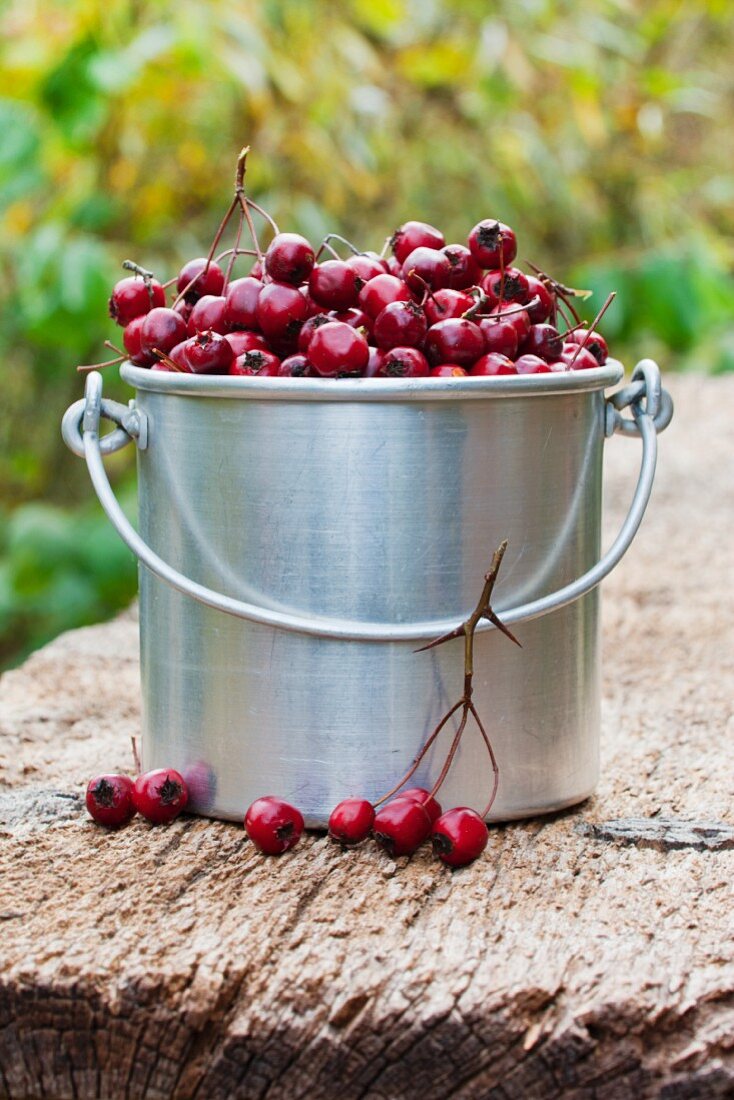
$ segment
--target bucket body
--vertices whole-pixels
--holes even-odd
[[[476,604],[493,551],[504,538],[509,544],[493,599],[496,611],[530,601],[576,579],[599,559],[605,386],[619,379],[617,368],[578,373],[579,389],[557,387],[556,375],[509,381],[538,383],[535,388],[492,385],[394,382],[394,394],[376,380],[319,383],[314,380],[184,379],[126,366],[122,375],[137,388],[136,405],[148,418],[149,442],[139,455],[140,534],[164,559],[198,583],[270,609],[391,625],[446,618],[459,623]],[[195,811],[238,820],[255,797],[272,793],[296,804],[311,826],[324,826],[335,803],[350,794],[376,800],[397,782],[440,717],[462,695],[464,646],[460,639],[419,654],[415,642],[363,642],[311,636],[238,619],[189,599],[141,567],[140,608],[145,767],[174,766],[189,778]],[[495,630],[476,635],[474,701],[494,746],[501,776],[491,819],[502,820],[549,812],[587,798],[597,782],[600,709],[599,589],[566,607],[515,627],[521,650]],[[444,805],[485,806],[493,780],[486,749],[477,730],[470,723],[440,797]],[[410,782],[430,786],[441,767],[454,727],[451,723]]]

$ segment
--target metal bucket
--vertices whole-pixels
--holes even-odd
[[[625,552],[642,518],[654,477],[657,432],[668,424],[673,409],[653,362],[643,362],[628,386],[608,399],[603,391],[623,376],[617,362],[595,370],[510,378],[386,380],[255,379],[167,374],[124,365],[121,376],[137,389],[129,408],[103,399],[101,376],[90,374],[85,400],[68,409],[63,432],[72,450],[85,455],[99,499],[121,536],[139,557],[144,767],[174,766],[190,778],[194,810],[211,816],[240,819],[251,800],[274,793],[300,806],[309,825],[324,826],[335,803],[350,793],[377,800],[403,773],[437,720],[462,693],[462,641],[418,654],[415,647],[457,625],[475,604],[495,546],[510,540],[493,603],[507,623],[518,623],[521,651],[491,628],[476,636],[475,702],[492,739],[501,772],[492,820],[548,813],[586,799],[597,783],[600,713],[599,583]],[[611,550],[600,560],[603,440],[615,430],[642,435],[643,461],[631,511]],[[485,748],[477,732],[469,727],[441,795],[443,803],[483,807],[492,781]],[[127,522],[110,489],[101,457],[133,439],[138,447],[140,536]],[[451,734],[447,729],[414,778],[426,786],[438,772]],[[119,426],[100,441],[100,415]]]

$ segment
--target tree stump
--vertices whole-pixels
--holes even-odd
[[[734,606],[731,554],[733,379],[673,379],[678,415],[661,442],[659,479],[647,519],[628,557],[605,585],[605,690],[602,782],[595,797],[574,811],[492,829],[488,851],[475,865],[452,874],[423,851],[411,860],[392,861],[370,845],[347,853],[315,834],[277,861],[257,855],[239,826],[186,817],[162,829],[137,819],[118,834],[95,827],[83,810],[84,784],[96,770],[130,770],[130,737],[139,731],[137,628],[133,615],[63,636],[3,678],[0,688],[0,1093],[3,1097],[217,1098],[385,1098],[488,1100],[627,1100],[630,1096],[685,1100],[734,1096],[734,974],[732,926],[734,752],[731,715]],[[616,438],[607,447],[607,523],[612,532],[628,505],[640,443]]]

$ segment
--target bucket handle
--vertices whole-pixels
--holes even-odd
[[[175,589],[209,607],[249,621],[297,633],[347,641],[386,642],[402,641],[421,642],[449,632],[458,625],[452,620],[439,620],[408,624],[386,624],[280,612],[238,600],[197,583],[174,569],[151,549],[126,518],[113,492],[103,462],[103,455],[119,450],[134,438],[141,450],[147,446],[147,423],[145,414],[131,403],[129,407],[102,398],[102,376],[97,371],[88,374],[84,399],[73,404],[62,419],[63,438],[73,452],[85,458],[93,486],[103,509],[123,541],[150,571]],[[641,436],[642,444],[641,466],[632,502],[618,535],[605,555],[578,579],[551,593],[513,609],[498,609],[507,625],[534,619],[567,605],[590,592],[610,573],[628,549],[640,525],[651,494],[657,459],[657,434],[668,426],[673,414],[672,398],[662,387],[659,367],[649,358],[637,364],[630,383],[608,397],[605,406],[605,435],[610,436],[616,432]],[[118,425],[114,432],[100,438],[99,429],[101,416]],[[494,629],[490,622],[479,623],[478,631]],[[631,417],[622,416],[624,408],[630,408]]]

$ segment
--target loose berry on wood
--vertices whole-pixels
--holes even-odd
[[[410,799],[396,799],[381,808],[376,814],[373,828],[376,841],[389,855],[394,857],[413,854],[431,833],[431,820],[425,808],[419,803]]]
[[[268,855],[279,855],[295,846],[298,842],[304,830],[304,819],[299,810],[283,800],[274,796],[265,796],[256,800],[247,810],[244,821],[244,826],[248,836],[261,852]]]
[[[167,823],[174,819],[185,809],[188,802],[188,791],[182,775],[174,769],[157,769],[139,775],[134,782],[132,797],[136,808],[141,815],[154,824]]]
[[[442,862],[451,867],[456,868],[464,866],[475,860],[485,850],[488,840],[488,831],[485,822],[474,810],[464,807],[457,807],[447,811],[434,823],[432,833],[432,845],[434,853]]]
[[[102,774],[90,780],[86,790],[86,807],[92,818],[98,823],[111,828],[118,828],[130,821],[136,811],[133,799],[133,782],[128,776],[119,774]]]
[[[329,837],[345,845],[352,845],[360,843],[371,833],[375,817],[375,812],[371,803],[365,799],[353,798],[348,798],[341,801],[334,809],[329,818],[328,827]]]

